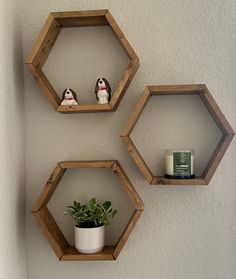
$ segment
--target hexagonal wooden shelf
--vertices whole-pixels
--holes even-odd
[[[234,135],[234,131],[218,106],[204,83],[195,85],[173,85],[151,86],[147,86],[144,91],[130,116],[126,125],[121,134],[122,139],[134,161],[144,176],[151,185],[205,185],[209,183],[216,170]],[[130,137],[130,135],[134,127],[145,107],[151,96],[166,95],[186,95],[188,94],[195,94],[199,95],[201,99],[221,131],[222,131],[222,136],[214,152],[200,177],[197,177],[193,179],[170,179],[160,176],[155,176],[151,171],[147,164],[144,160]]]
[[[87,11],[54,12],[50,13],[36,42],[35,45],[26,59],[26,63],[29,70],[48,99],[49,102],[57,112],[66,113],[102,112],[115,111],[133,78],[139,66],[139,61],[138,57],[123,33],[108,10],[91,10]],[[49,81],[43,73],[42,68],[62,28],[73,27],[86,27],[88,26],[109,26],[117,39],[127,54],[130,60],[130,64],[125,71],[120,81],[112,95],[112,98],[109,104],[82,104],[74,106],[60,106],[61,101],[57,93]]]
[[[95,161],[71,161],[59,162],[52,173],[41,193],[34,205],[32,209],[32,213],[55,253],[59,259],[64,261],[83,260],[116,260],[124,246],[129,236],[140,216],[144,208],[144,204],[122,168],[118,161],[114,160],[97,160]],[[74,246],[70,246],[62,232],[55,221],[48,208],[47,205],[58,185],[63,175],[67,169],[74,169],[77,168],[110,168],[116,176],[121,186],[127,194],[135,209],[135,210],[128,224],[124,230],[115,246],[106,246],[101,252],[94,254],[82,254],[77,251]]]

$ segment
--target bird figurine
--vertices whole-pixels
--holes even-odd
[[[78,105],[78,102],[76,93],[70,88],[66,88],[63,92],[62,97],[61,105]]]
[[[99,78],[96,83],[95,90],[95,92],[98,104],[108,104],[110,102],[111,98],[111,88],[108,82],[105,78]]]

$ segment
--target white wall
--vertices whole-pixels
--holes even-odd
[[[0,277],[5,279],[22,279],[26,278],[25,257],[25,207],[24,203],[25,195],[24,140],[24,99],[23,76],[22,41],[22,37],[20,15],[19,9],[20,5],[20,1],[16,0],[12,1],[0,1],[0,8],[0,89],[1,93],[0,104],[0,125],[1,129],[0,140],[0,152],[1,156],[0,165],[1,187],[0,202],[0,217],[1,221],[0,238],[0,245],[1,249],[0,258]]]
[[[70,278],[116,278],[209,279],[233,279],[236,272],[235,260],[236,254],[235,233],[236,177],[234,168],[236,151],[235,140],[231,145],[211,182],[208,187],[150,187],[129,156],[119,137],[120,132],[145,85],[152,84],[206,83],[224,113],[234,128],[236,127],[235,92],[235,77],[236,73],[235,52],[236,39],[235,26],[236,1],[173,1],[169,0],[147,1],[105,1],[56,1],[24,0],[24,57],[30,51],[45,20],[50,11],[108,8],[115,18],[139,56],[141,65],[116,113],[63,115],[54,112],[30,74],[25,69],[26,127],[27,212],[27,263],[29,279]],[[119,159],[145,203],[145,210],[120,256],[116,262],[59,262],[30,214],[30,210],[56,163],[61,160],[106,159]],[[198,174],[210,155],[220,135],[216,126],[199,100],[195,98],[170,98],[170,102],[162,98],[154,100],[147,107],[132,136],[137,145],[154,171],[160,166],[164,148],[183,145],[195,148],[197,170]],[[93,90],[95,81],[98,76],[107,76],[113,88],[127,63],[127,58],[109,31],[99,28],[67,30],[61,34],[45,66],[44,70],[60,93],[68,85],[77,91],[81,102],[94,100]],[[127,216],[131,211],[127,199],[110,174],[101,172],[101,178],[93,171],[74,171],[65,175],[50,205],[51,210],[69,240],[73,242],[72,223],[62,213],[66,205],[74,199],[85,199],[94,194],[102,199],[111,198],[119,210],[120,214],[110,227],[108,241],[114,241],[127,220]]]

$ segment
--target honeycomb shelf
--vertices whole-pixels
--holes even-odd
[[[128,239],[130,234],[143,211],[144,205],[141,199],[125,173],[118,161],[114,160],[98,160],[94,161],[71,161],[59,162],[56,166],[42,191],[32,209],[32,213],[43,233],[46,237],[51,247],[59,259],[63,261],[85,260],[116,260]],[[122,234],[115,246],[106,246],[101,252],[94,254],[82,254],[77,251],[74,246],[71,246],[66,239],[63,233],[57,224],[49,210],[47,205],[58,185],[62,177],[67,169],[76,169],[79,168],[108,168],[114,172],[121,186],[128,196],[135,210]]]
[[[151,86],[147,86],[144,91],[130,116],[126,125],[121,134],[121,137],[131,156],[144,176],[151,185],[205,185],[209,183],[215,172],[220,162],[232,140],[234,135],[234,131],[227,120],[215,101],[207,88],[204,84],[191,85],[171,85]],[[221,131],[222,132],[222,136],[215,149],[201,176],[193,179],[170,179],[160,176],[155,176],[151,171],[146,162],[145,162],[130,136],[134,127],[142,113],[147,103],[152,96],[167,95],[186,95],[188,94],[195,94],[199,95],[203,103],[206,107]]]
[[[121,100],[133,78],[139,66],[139,59],[132,47],[108,10],[90,10],[87,11],[54,12],[50,13],[36,42],[33,48],[26,59],[26,64],[33,77],[34,77],[39,86],[46,96],[49,102],[56,111],[62,113],[80,113],[111,112],[116,110]],[[111,100],[109,104],[82,104],[74,106],[60,106],[61,101],[59,96],[54,88],[43,72],[42,68],[49,55],[58,36],[62,28],[75,27],[88,27],[90,26],[109,26],[117,39],[127,54],[130,60],[130,64],[125,71],[120,81],[112,95]]]

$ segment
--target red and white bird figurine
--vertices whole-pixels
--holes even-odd
[[[78,102],[76,93],[70,88],[66,88],[63,93],[62,96],[62,98],[61,105],[78,105]]]
[[[108,82],[105,78],[99,78],[96,83],[95,90],[95,92],[98,104],[108,104],[110,102],[111,98],[111,88]]]

